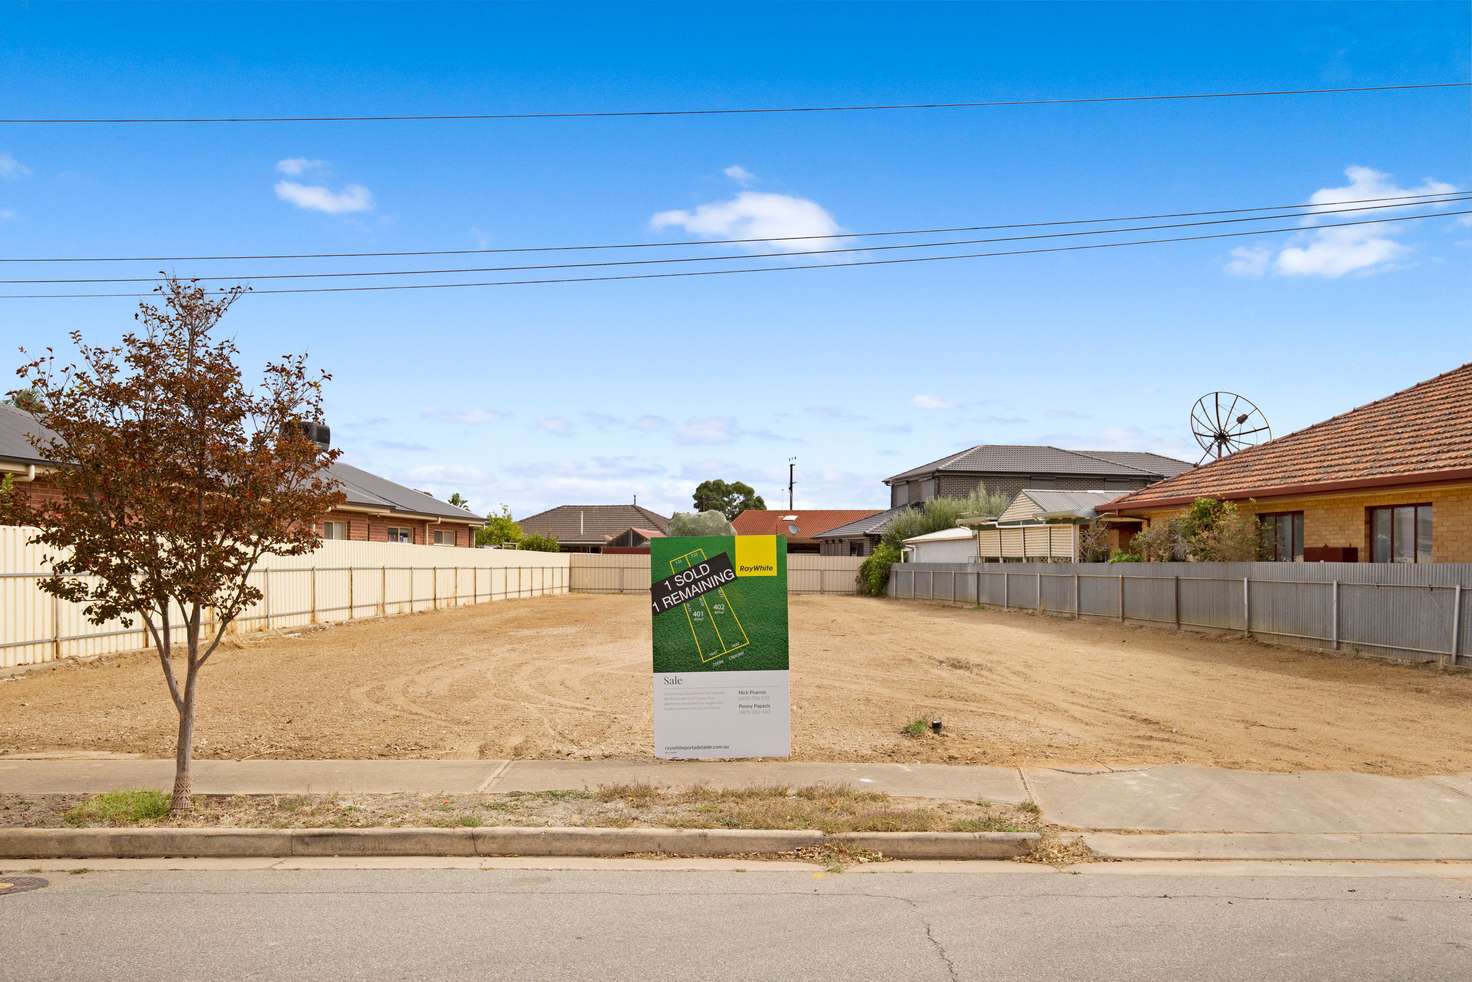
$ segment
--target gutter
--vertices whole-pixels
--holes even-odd
[[[1116,500],[1096,507],[1097,511],[1119,512],[1160,508],[1191,503],[1200,497],[1216,497],[1226,500],[1239,501],[1249,499],[1306,495],[1392,487],[1414,487],[1455,482],[1472,479],[1472,468],[1458,468],[1412,475],[1398,475],[1325,482],[1269,486],[1224,492],[1207,489],[1187,495],[1129,501]]]
[[[479,526],[484,525],[484,521],[469,515],[462,519],[446,516],[441,516],[358,505],[344,504],[336,507],[336,510],[394,518],[403,518],[426,521],[431,524],[440,524],[445,521],[456,522],[462,522],[469,525]]]
[[[15,476],[16,483],[29,483],[35,480],[39,469],[36,464],[21,465],[6,463],[0,463],[0,473],[25,476]]]

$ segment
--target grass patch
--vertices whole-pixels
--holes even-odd
[[[916,718],[908,723],[901,729],[901,733],[908,737],[917,739],[924,737],[930,727],[924,718]]]
[[[154,823],[168,815],[172,796],[153,790],[112,791],[93,796],[66,811],[63,816],[64,821],[70,826],[130,826]]]

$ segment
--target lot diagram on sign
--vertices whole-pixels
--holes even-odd
[[[697,654],[702,664],[710,662],[745,648],[751,643],[724,586],[703,593],[691,601],[680,605],[687,621]],[[670,568],[672,575],[699,569],[708,561],[704,549],[696,549],[670,560]]]

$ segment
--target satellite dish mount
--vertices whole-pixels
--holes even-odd
[[[1246,397],[1228,391],[1217,391],[1206,394],[1195,403],[1189,415],[1193,437],[1204,452],[1197,466],[1213,458],[1221,459],[1243,449],[1272,439],[1272,433],[1268,422],[1261,410]]]

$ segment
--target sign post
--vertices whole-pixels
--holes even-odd
[[[655,755],[669,759],[789,756],[790,732],[786,542],[782,536],[700,536],[655,538],[651,542],[651,604],[653,623],[653,690]]]

